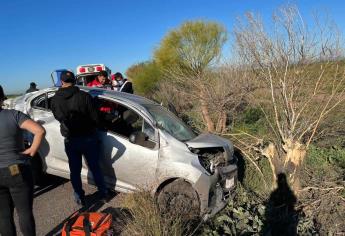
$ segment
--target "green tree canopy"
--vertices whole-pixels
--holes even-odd
[[[144,62],[133,65],[126,70],[126,75],[132,80],[136,93],[143,95],[147,95],[151,93],[152,93],[156,86],[158,81],[162,78],[161,71],[157,64],[151,61],[146,61],[148,62]]]
[[[199,74],[201,72],[220,57],[222,48],[227,38],[227,36],[225,28],[219,24],[214,22],[196,21],[187,21],[178,28],[168,33],[154,53],[154,59],[161,68],[168,69],[177,68],[181,70]]]

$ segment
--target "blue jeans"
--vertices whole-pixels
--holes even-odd
[[[65,150],[68,157],[70,172],[70,176],[71,182],[77,198],[81,199],[85,197],[85,193],[82,187],[81,175],[82,165],[82,154],[85,158],[88,166],[89,171],[91,171],[94,181],[100,193],[106,195],[107,191],[103,175],[100,168],[99,162],[100,156],[99,157],[100,149],[100,142],[96,135],[88,135],[90,136],[75,137],[65,138]]]

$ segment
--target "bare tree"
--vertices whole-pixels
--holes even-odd
[[[234,65],[223,65],[223,66],[203,71],[203,76],[193,80],[192,74],[187,74],[178,68],[169,68],[166,72],[169,78],[173,78],[173,80],[166,80],[160,84],[158,91],[155,94],[160,100],[173,102],[179,112],[185,113],[192,109],[196,109],[203,120],[203,127],[198,124],[198,129],[203,130],[205,127],[210,131],[217,133],[225,133],[228,129],[228,125],[235,116],[245,102],[247,93],[251,89],[247,81],[249,78],[249,73]],[[209,123],[205,119],[205,112],[208,115]],[[210,122],[212,125],[212,130],[209,129]]]
[[[227,64],[218,68],[209,75],[213,78],[209,80],[207,86],[210,88],[209,97],[207,97],[207,102],[213,115],[212,117],[214,121],[215,125],[215,131],[218,133],[223,133],[227,131],[228,127],[227,127],[229,119],[233,121],[236,116],[237,112],[242,109],[243,106],[246,102],[247,97],[247,93],[251,90],[251,85],[248,81],[250,75],[240,67],[235,65]]]
[[[254,150],[267,157],[270,163],[274,179],[279,172],[287,173],[295,190],[299,186],[297,177],[301,165],[306,156],[306,153],[320,126],[325,119],[344,99],[344,72],[339,69],[340,60],[342,55],[341,42],[338,30],[328,22],[322,26],[317,18],[310,31],[296,7],[290,5],[282,8],[273,15],[273,24],[267,29],[260,18],[248,12],[245,20],[239,20],[235,27],[236,49],[243,65],[253,72],[253,77],[261,86],[251,94],[255,103],[260,106],[272,131],[272,136],[267,139],[257,138],[248,134],[243,134],[246,138],[243,144],[248,144]]]

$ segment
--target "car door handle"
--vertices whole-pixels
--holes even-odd
[[[42,120],[37,120],[36,122],[41,125],[45,124],[46,122]]]

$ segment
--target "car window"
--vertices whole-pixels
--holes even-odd
[[[143,119],[144,118],[140,117],[131,125],[133,129],[133,132],[138,132],[143,131]]]
[[[131,109],[124,106],[118,103],[101,98],[97,98],[97,104],[101,120],[101,124],[105,129],[122,136],[128,138],[131,134],[139,132],[143,132],[147,135],[148,139],[152,141],[156,141],[155,134],[155,130],[150,124],[145,121],[143,117]]]
[[[55,92],[48,92],[50,93],[45,93],[39,96],[32,100],[31,105],[34,108],[38,109],[51,110],[51,105],[52,97],[54,96]]]
[[[192,139],[197,136],[195,134],[188,126],[172,113],[161,106],[157,105],[146,105],[146,107],[148,111],[156,121],[159,128],[164,130],[177,139],[183,142],[187,141]]]
[[[149,140],[154,141],[155,141],[155,129],[148,123],[144,120],[143,128],[143,132],[148,136]]]

